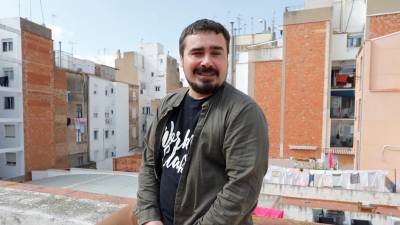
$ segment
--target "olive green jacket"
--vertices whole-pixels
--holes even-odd
[[[188,225],[197,224],[213,225],[224,224],[228,225],[243,224],[252,224],[251,213],[256,206],[263,179],[268,167],[268,132],[266,119],[261,110],[253,100],[230,85],[225,83],[215,94],[204,103],[194,132],[194,137],[188,151],[187,160],[177,189],[174,212],[174,225]],[[139,225],[152,220],[161,220],[161,215],[159,207],[159,188],[162,169],[159,151],[161,136],[169,115],[173,108],[179,107],[187,92],[171,94],[164,98],[157,110],[154,120],[146,138],[142,165],[139,177],[139,188],[137,198],[137,208],[136,213]]]

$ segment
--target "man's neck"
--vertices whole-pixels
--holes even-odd
[[[212,95],[213,95],[213,93],[207,94],[203,94],[196,92],[191,88],[189,88],[189,92],[188,93],[193,99],[200,100],[208,97]]]

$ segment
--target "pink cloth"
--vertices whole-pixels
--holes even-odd
[[[332,169],[334,168],[334,161],[332,149],[330,149],[328,154],[329,168]]]
[[[282,211],[270,208],[266,208],[258,207],[253,211],[252,215],[255,216],[261,217],[276,218],[283,218],[284,212]]]

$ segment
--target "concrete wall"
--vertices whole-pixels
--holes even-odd
[[[356,115],[355,129],[356,133],[355,137],[358,165],[360,169],[385,169],[389,171],[392,181],[394,181],[394,170],[399,171],[400,149],[400,141],[398,137],[400,130],[400,120],[398,114],[400,108],[398,102],[400,102],[400,61],[398,56],[400,53],[400,32],[383,37],[366,41],[365,46],[358,56],[358,77],[362,77],[357,81],[356,98]],[[400,177],[397,171],[397,181]]]
[[[281,85],[281,79],[282,75],[281,71],[282,67],[282,61],[279,60],[275,61],[271,61],[259,62],[255,63],[255,83],[254,98],[257,103],[261,108],[268,121],[269,148],[269,158],[279,158],[280,156],[279,151],[280,153],[279,147],[280,141],[279,137],[280,129],[280,119]]]
[[[272,184],[264,183],[262,187],[259,199],[259,204],[265,207],[273,207],[285,211],[285,218],[303,221],[312,221],[312,208],[319,208],[345,211],[346,221],[350,225],[350,219],[364,219],[371,220],[373,224],[392,225],[392,216],[399,216],[400,214],[397,208],[400,204],[400,196],[395,193],[389,193],[373,192],[349,190],[330,188],[302,187],[298,186]],[[366,208],[371,207],[370,210]]]

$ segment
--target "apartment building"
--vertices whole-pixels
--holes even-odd
[[[138,54],[135,52],[124,52],[123,57],[118,49],[117,56],[115,62],[116,71],[115,74],[115,81],[121,82],[129,85],[129,94],[128,92],[129,99],[129,149],[132,150],[136,149],[140,146],[139,141],[139,123],[138,119],[139,115],[139,92],[138,73],[140,68]]]
[[[0,37],[1,41],[0,62],[0,178],[9,178],[21,176],[25,175],[24,156],[24,130],[23,117],[22,72],[22,62],[21,31],[19,18],[11,19],[0,19]]]
[[[298,10],[287,8],[284,14],[283,35],[282,40],[271,46],[265,45],[249,51],[248,56],[250,62],[255,62],[254,68],[255,80],[254,97],[261,106],[269,120],[270,130],[270,157],[286,159],[292,158],[304,160],[315,159],[324,159],[331,150],[338,166],[342,168],[353,168],[354,162],[353,142],[354,112],[354,86],[356,54],[364,38],[366,19],[366,4],[365,0],[343,1],[327,1],[305,0],[304,9]]]
[[[53,44],[51,38],[51,30],[45,27],[21,18],[0,19],[0,29],[1,49],[0,56],[1,78],[0,97],[1,101],[0,114],[1,133],[0,138],[0,176],[5,179],[19,177],[23,179],[30,179],[32,170],[63,167],[63,158],[65,154],[65,141],[61,138],[56,140],[55,131],[58,127],[59,118],[55,108],[64,103],[58,101],[58,94],[62,93],[62,85],[54,77],[54,69]]]
[[[179,79],[179,73],[177,64],[177,60],[167,54],[164,54],[163,46],[158,43],[145,43],[140,46],[139,52],[125,52],[122,58],[121,53],[117,53],[116,65],[117,71],[116,79],[122,81],[127,81],[138,86],[139,90],[138,99],[138,134],[137,132],[139,146],[143,147],[143,141],[149,127],[153,119],[154,115],[152,112],[152,101],[154,106],[154,100],[158,100],[163,98],[169,93],[183,86],[182,85]]]
[[[125,156],[129,154],[129,142],[128,138],[129,126],[128,121],[129,123],[129,86],[126,84],[118,82],[114,82],[94,76],[89,76],[88,103],[89,138],[89,150],[90,160],[96,162],[97,169],[103,169],[112,170],[112,158],[115,157]]]
[[[399,172],[400,148],[400,142],[398,136],[400,132],[400,122],[398,114],[399,110],[400,94],[400,63],[398,55],[400,54],[400,2],[396,1],[370,1],[367,10],[367,19],[368,23],[366,35],[368,37],[358,54],[357,59],[355,122],[354,146],[355,158],[355,167],[358,169],[384,169],[389,172],[389,176],[393,182],[397,182],[397,189],[399,190],[399,184],[400,176]]]

